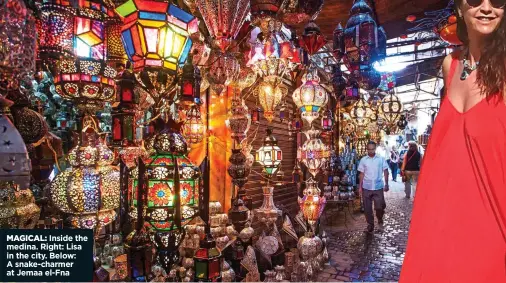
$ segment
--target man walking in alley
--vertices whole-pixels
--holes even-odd
[[[389,176],[388,165],[385,158],[376,155],[376,143],[371,141],[367,146],[367,156],[364,156],[361,160],[358,167],[359,175],[359,190],[362,196],[363,200],[366,220],[368,224],[367,231],[369,233],[373,233],[374,229],[374,225],[373,202],[378,222],[378,230],[383,231],[383,217],[386,204],[384,197],[384,192],[388,192],[389,188],[388,184]]]

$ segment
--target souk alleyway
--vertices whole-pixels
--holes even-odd
[[[399,276],[405,253],[413,199],[409,200],[405,198],[403,183],[390,181],[390,191],[385,194],[387,209],[384,217],[385,227],[384,232],[375,231],[374,235],[367,235],[364,231],[367,225],[363,213],[354,213],[353,218],[348,215],[345,224],[343,212],[339,212],[332,217],[333,223],[326,225],[325,231],[329,234],[329,250],[330,261],[319,274],[317,282],[375,282],[398,281]]]

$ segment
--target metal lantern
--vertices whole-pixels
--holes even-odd
[[[185,225],[195,217],[198,209],[199,191],[201,179],[198,167],[194,166],[191,162],[185,155],[188,151],[186,141],[179,131],[180,126],[170,119],[162,131],[155,136],[153,146],[155,153],[144,160],[146,164],[146,171],[147,181],[146,186],[147,200],[145,204],[147,221],[153,230],[163,232],[168,232],[178,230]],[[132,203],[134,207],[138,205],[135,197],[139,191],[144,189],[137,186],[137,180],[133,180],[132,185],[129,189],[132,193]]]
[[[228,173],[232,179],[232,183],[240,188],[241,188],[246,184],[251,168],[249,164],[247,164],[247,159],[241,149],[233,149],[232,154],[229,159],[230,165],[228,168]]]
[[[257,219],[263,223],[268,224],[272,224],[276,222],[279,216],[281,216],[281,211],[275,206],[273,196],[274,187],[270,186],[262,186],[263,196],[263,200],[262,204],[260,208],[254,210],[254,215]]]
[[[344,34],[344,30],[340,22],[336,27],[333,33],[333,53],[336,58],[337,62],[341,60],[345,53],[345,44],[343,36]]]
[[[359,127],[364,127],[374,119],[375,115],[374,111],[373,110],[368,103],[362,96],[359,100],[354,103],[350,111],[350,115],[353,120],[354,123]]]
[[[215,46],[224,51],[229,47],[232,41],[237,35],[245,20],[250,10],[250,0],[195,0],[195,4],[200,11],[212,38]]]
[[[27,188],[25,189],[20,189],[12,182],[8,182],[0,181],[0,227],[3,229],[33,229],[38,223],[40,215],[40,208],[35,204],[35,200],[31,190]]]
[[[240,70],[240,65],[238,61],[234,56],[234,55],[228,52],[224,53],[218,50],[213,50],[209,59],[209,62],[211,62],[206,74],[212,89],[219,95],[222,93],[225,88],[233,82],[237,80]]]
[[[367,90],[371,90],[375,89],[380,85],[381,81],[381,76],[378,71],[376,71],[373,67],[369,67],[360,71],[360,77],[359,84],[361,88]]]
[[[174,5],[167,2],[157,1],[135,0],[130,0],[116,8],[116,12],[123,20],[122,37],[126,52],[129,59],[133,64],[134,70],[139,70],[145,67],[150,67],[161,68],[165,70],[175,72],[179,66],[184,64],[186,60],[192,45],[192,41],[189,36],[198,30],[198,20],[192,15]]]
[[[282,18],[283,22],[289,25],[295,25],[303,23],[315,18],[321,10],[324,2],[323,0],[289,0],[285,5]]]
[[[297,160],[298,160],[307,167],[309,172],[315,177],[325,165],[329,159],[330,155],[330,151],[328,147],[323,143],[319,137],[320,131],[312,129],[306,132],[307,139],[302,146],[298,148],[297,155]]]
[[[286,88],[276,84],[267,81],[263,81],[257,86],[256,93],[259,99],[259,102],[263,109],[264,113],[264,117],[271,123],[274,118],[275,114],[275,110],[287,92]]]
[[[399,119],[403,110],[402,104],[398,97],[394,93],[390,93],[383,98],[379,106],[379,113],[384,119],[388,126],[395,125]]]
[[[267,131],[267,135],[263,142],[263,146],[257,150],[255,160],[262,166],[264,171],[270,179],[277,171],[282,161],[282,151],[278,145],[276,138],[272,134],[272,129],[268,128]]]
[[[39,45],[38,49],[40,58],[51,58],[58,59],[61,57],[71,58],[74,53],[74,33],[74,20],[75,10],[70,6],[70,2],[62,1],[44,1],[40,8],[40,20],[38,23],[37,29]]]
[[[195,144],[199,143],[203,140],[205,132],[205,127],[202,121],[200,109],[200,105],[197,104],[192,106],[186,113],[186,118],[183,125],[182,129],[182,133],[187,142],[191,144]]]
[[[339,65],[333,66],[332,86],[333,84],[334,93],[337,98],[341,100],[341,99],[346,98],[346,93],[343,93],[347,86],[347,81],[342,72],[340,63]]]
[[[318,183],[311,177],[307,182],[306,180],[307,187],[305,191],[306,193],[301,199],[299,196],[299,205],[304,217],[312,227],[313,231],[315,231],[316,225],[325,207],[326,202],[326,198],[324,196],[320,196],[320,191],[318,188]]]
[[[294,91],[292,97],[296,105],[302,112],[301,116],[310,124],[319,117],[319,112],[322,107],[327,104],[328,100],[328,96],[326,91],[320,84],[320,79],[316,71],[309,71],[302,77],[302,85]]]
[[[251,118],[247,107],[242,99],[238,96],[233,96],[231,103],[231,115],[228,119],[228,125],[232,133],[231,135],[234,140],[238,143],[242,142],[246,136],[246,132],[248,131],[251,124]]]
[[[353,74],[357,77],[361,76],[358,72],[372,65],[373,62],[383,59],[385,54],[386,44],[386,36],[383,29],[380,29],[373,17],[374,12],[365,0],[355,0],[350,12],[350,17],[347,23],[344,33],[338,33],[333,42],[341,43],[344,37],[344,61],[348,69]]]
[[[0,126],[3,130],[0,132],[0,136],[3,145],[0,149],[0,154],[2,157],[0,163],[2,170],[0,170],[0,182],[14,182],[22,188],[28,188],[30,184],[30,178],[31,164],[25,144],[20,134],[9,118],[10,114],[9,107],[12,106],[13,102],[4,98],[0,94]]]
[[[329,109],[325,111],[323,116],[321,120],[321,124],[322,128],[325,132],[330,132],[333,130],[334,122],[334,116],[332,110]]]
[[[359,83],[354,80],[350,80],[349,82],[348,80],[348,85],[346,86],[344,96],[345,94],[345,101],[356,101],[360,99],[360,89],[358,84]]]
[[[179,103],[186,105],[199,104],[201,103],[200,95],[201,91],[200,87],[202,78],[200,72],[199,68],[194,66],[192,57],[190,56],[183,68],[182,76],[180,82],[180,90]]]
[[[299,42],[302,48],[308,52],[308,54],[313,55],[324,46],[327,42],[323,34],[321,34],[320,28],[313,22],[309,22],[305,27],[302,37]]]
[[[217,282],[221,281],[221,267],[223,259],[220,250],[216,247],[216,243],[209,234],[205,234],[207,235],[200,241],[200,248],[196,252],[194,258],[194,277],[195,281],[202,282]]]
[[[408,125],[408,121],[406,120],[406,116],[403,114],[402,114],[397,122],[397,126],[400,130],[404,130],[407,126]]]
[[[128,60],[122,41],[121,36],[121,31],[123,24],[122,20],[116,16],[112,16],[105,19],[105,33],[107,62],[115,62],[123,64]]]
[[[250,0],[252,23],[266,18],[275,18],[282,5],[285,0]]]
[[[126,70],[121,73],[121,74],[117,80],[116,103],[113,104],[112,119],[112,142],[115,147],[135,146],[136,140],[136,125],[137,107],[139,103],[139,97],[134,90],[135,82],[135,76],[130,71]]]
[[[361,157],[367,155],[367,149],[368,139],[364,137],[357,139],[354,145],[355,148],[358,156]]]
[[[73,227],[84,229],[96,229],[97,234],[100,231],[101,227],[110,224],[116,217],[115,209],[119,207],[120,202],[119,195],[120,193],[119,182],[120,177],[119,170],[111,165],[114,159],[114,153],[106,146],[104,142],[97,138],[98,134],[93,122],[89,119],[85,118],[83,122],[84,125],[79,144],[69,152],[68,157],[71,167],[66,170],[59,173],[52,181],[49,186],[50,193],[52,202],[59,211],[70,214],[69,219]]]

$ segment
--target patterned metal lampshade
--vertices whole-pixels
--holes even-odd
[[[248,131],[251,124],[251,118],[247,107],[242,99],[238,96],[233,96],[231,104],[231,114],[228,119],[228,125],[232,133],[231,135],[234,140],[239,143],[243,141],[246,136],[246,132]]]
[[[68,157],[71,167],[66,170],[59,173],[49,185],[49,189],[52,202],[61,212],[70,214],[70,221],[74,227],[85,229],[94,229],[98,232],[102,226],[110,224],[116,217],[115,209],[119,207],[119,195],[120,191],[119,184],[120,174],[117,168],[110,166],[114,159],[113,152],[107,147],[103,141],[97,139],[98,134],[94,128],[89,124],[89,119],[82,122],[85,126],[82,133],[80,143],[69,152]]]
[[[297,159],[301,162],[307,167],[309,172],[310,172],[314,178],[326,164],[330,157],[330,150],[327,145],[324,144],[319,137],[320,131],[311,129],[306,132],[307,139],[301,147],[299,147],[297,154]]]
[[[277,140],[272,135],[272,129],[267,128],[267,135],[263,142],[263,146],[258,149],[256,153],[256,157],[255,159],[263,168],[268,177],[272,177],[277,171],[282,161],[282,151],[278,144]]]
[[[314,54],[324,46],[327,42],[324,36],[321,32],[319,27],[314,22],[310,22],[304,27],[304,32],[301,39],[300,38],[300,43],[301,47],[305,49],[310,55]]]
[[[70,2],[66,1],[44,1],[40,8],[41,13],[37,28],[37,32],[39,37],[39,56],[42,58],[51,58],[58,59],[62,57],[67,58],[73,57],[74,51],[74,20],[75,10],[70,6]]]
[[[264,112],[264,116],[270,123],[274,119],[276,106],[278,106],[282,99],[287,93],[287,89],[276,84],[267,81],[263,81],[258,85],[257,90],[257,95],[259,99],[260,104],[262,107]]]
[[[283,12],[282,18],[283,22],[289,25],[295,25],[303,23],[315,18],[321,10],[323,6],[324,0],[289,0]]]
[[[308,71],[302,79],[302,85],[294,91],[292,97],[295,103],[302,113],[301,116],[310,124],[319,117],[319,112],[322,107],[327,104],[328,98],[327,92],[325,90],[319,83],[320,79],[316,71]]]
[[[361,96],[360,100],[356,101],[353,105],[350,111],[350,116],[353,120],[354,123],[359,127],[364,127],[373,120],[376,116],[376,114],[371,107],[367,101],[362,97]]]
[[[192,41],[189,36],[198,30],[198,20],[192,15],[172,4],[168,2],[153,1],[130,0],[116,8],[116,12],[123,20],[122,37],[125,50],[129,59],[133,64],[134,70],[139,70],[145,67],[150,67],[159,68],[171,72],[175,72],[179,66],[182,66],[185,62],[192,46]]]
[[[379,106],[379,110],[380,116],[384,118],[384,119],[388,126],[395,125],[400,118],[401,114],[403,110],[403,106],[401,102],[398,97],[394,93],[390,93],[383,98]]]
[[[254,22],[257,20],[259,20],[267,18],[275,18],[284,1],[285,0],[250,0],[252,21]]]
[[[218,50],[213,50],[209,59],[212,63],[207,70],[207,78],[212,88],[218,95],[222,94],[223,90],[229,85],[233,82],[237,80],[240,72],[240,65],[238,61],[232,53],[228,52],[224,53]]]
[[[147,201],[145,204],[147,221],[155,231],[167,232],[182,228],[185,225],[195,217],[198,209],[199,190],[201,186],[201,181],[200,170],[195,166],[191,162],[185,155],[188,151],[186,142],[179,130],[180,126],[171,120],[168,125],[155,137],[154,144],[155,153],[144,160],[146,164],[146,169],[147,181],[145,189],[147,190]],[[137,200],[136,196],[140,189],[137,185],[138,180],[133,180],[130,187],[132,203],[135,208],[137,205]]]
[[[205,127],[202,121],[200,109],[200,105],[195,104],[186,112],[186,118],[183,125],[182,129],[182,133],[187,142],[191,144],[195,144],[199,143],[203,140],[205,132]]]
[[[314,230],[315,226],[321,215],[324,209],[326,203],[326,199],[324,196],[320,196],[320,191],[318,188],[318,183],[314,179],[310,178],[307,182],[306,180],[307,187],[305,191],[308,192],[301,199],[299,196],[299,205],[304,217],[308,222]]]
[[[212,38],[215,46],[224,51],[229,47],[233,39],[235,38],[243,24],[250,10],[250,0],[195,0],[195,5],[197,6],[201,13]]]

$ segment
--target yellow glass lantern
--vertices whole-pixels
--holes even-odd
[[[193,144],[200,143],[203,139],[205,131],[205,127],[202,121],[200,109],[200,105],[193,105],[186,113],[186,119],[183,125],[182,129],[182,133],[184,137],[189,144]]]
[[[275,113],[275,109],[279,104],[287,92],[287,89],[279,86],[267,81],[262,81],[258,86],[257,90],[257,94],[259,98],[260,105],[262,106],[264,112],[264,116],[270,123],[274,119]]]
[[[320,196],[320,191],[318,188],[318,183],[311,178],[307,182],[306,180],[307,187],[305,190],[305,194],[301,199],[299,196],[299,205],[304,217],[312,227],[313,231],[315,230],[317,221],[318,221],[325,207],[326,202],[326,198],[324,196]]]

